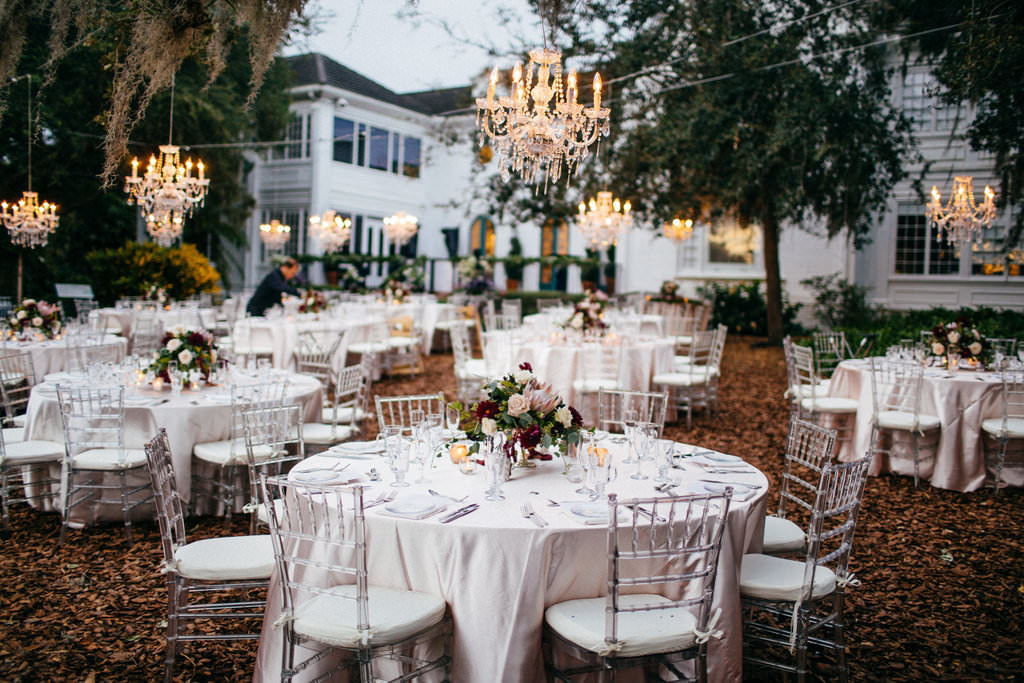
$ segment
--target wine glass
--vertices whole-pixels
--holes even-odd
[[[505,480],[506,467],[505,436],[500,432],[487,439],[484,445],[484,458],[489,480],[489,487],[485,494],[485,499],[492,502],[506,500],[501,488]]]
[[[385,441],[390,463],[390,467],[394,476],[393,487],[407,487],[411,485],[404,480],[410,464],[410,453],[411,441],[400,434],[393,434],[386,437]]]
[[[658,439],[653,441],[653,445],[658,473],[654,481],[659,484],[664,484],[671,483],[672,479],[669,476],[669,471],[672,465],[672,460],[675,450],[675,443],[669,439]]]
[[[449,432],[449,437],[454,438],[455,435],[459,430],[461,418],[461,409],[454,403],[450,403],[446,405],[445,413],[446,425]]]
[[[576,493],[590,497],[595,491],[589,486],[591,479],[592,460],[595,456],[597,445],[597,439],[594,432],[586,431],[581,433],[582,441],[577,452],[577,459],[583,470],[582,486],[574,491]]]
[[[644,480],[649,478],[642,472],[643,462],[651,459],[649,454],[652,440],[656,433],[653,423],[641,422],[634,428],[634,436],[633,440],[636,450],[636,471],[629,477],[635,480]]]
[[[624,433],[629,447],[627,457],[622,462],[622,464],[633,464],[638,460],[633,456],[636,449],[635,439],[639,418],[638,410],[633,409],[628,409],[623,412]]]
[[[590,458],[590,473],[592,483],[590,496],[591,500],[603,497],[606,485],[612,478],[611,453],[605,449],[595,448],[593,454]]]

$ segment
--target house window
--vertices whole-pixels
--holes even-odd
[[[400,147],[400,137],[398,133],[394,133],[392,138],[391,172],[396,175],[399,171]]]
[[[1011,220],[994,224],[982,232],[981,239],[971,244],[971,274],[977,276],[1024,277],[1024,244],[1019,239],[1015,245],[1006,246],[1006,239],[1014,233],[1011,227],[1017,220]]]
[[[960,269],[959,245],[947,243],[944,237],[936,235],[936,227],[925,215],[920,205],[905,205],[900,207],[897,217],[896,246],[894,265],[894,274],[919,274],[942,275],[958,274]]]
[[[289,119],[284,131],[284,143],[272,146],[270,158],[273,160],[292,159],[297,159],[302,157],[303,142],[303,127],[304,117],[302,117],[292,114]]]
[[[357,149],[357,157],[356,162],[358,166],[366,166],[367,128],[366,124],[358,124]]]
[[[355,125],[353,121],[337,117],[334,118],[334,144],[333,159],[340,162],[352,164],[354,160],[354,135]]]
[[[406,136],[404,140],[403,174],[414,179],[420,177],[420,161],[421,143],[420,139],[414,137]]]
[[[267,223],[276,218],[282,223],[290,226],[289,239],[281,253],[292,255],[304,254],[306,252],[305,235],[303,228],[304,209],[265,209],[263,213],[263,222]],[[265,264],[269,259],[269,254],[261,239],[261,259]]]
[[[495,250],[495,227],[493,221],[488,218],[481,216],[474,220],[470,228],[471,242],[471,247],[470,252],[475,255],[494,256]]]
[[[905,74],[902,89],[902,102],[904,115],[910,120],[914,129],[921,131],[947,131],[952,129],[958,114],[958,108],[954,106],[947,106],[934,96],[935,85],[931,74],[926,71],[912,71]]]
[[[374,127],[370,127],[370,136],[369,167],[378,170],[386,171],[388,167],[388,144],[389,132],[385,129]]]
[[[760,235],[760,230],[757,226],[749,225],[744,226],[734,219],[724,218],[713,223],[708,230],[708,259],[709,263],[732,264],[753,264],[755,254],[759,249],[761,240]]]

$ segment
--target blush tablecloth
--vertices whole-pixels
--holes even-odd
[[[565,501],[582,499],[573,492],[579,485],[562,476],[562,464],[556,460],[541,464],[534,470],[515,470],[511,480],[504,485],[505,502],[485,502],[483,496],[487,478],[481,470],[469,477],[461,474],[443,457],[427,473],[426,482],[403,490],[399,497],[426,493],[428,487],[453,497],[469,496],[464,502],[449,504],[448,510],[476,501],[481,509],[450,524],[441,524],[436,516],[420,520],[396,518],[381,512],[383,506],[367,510],[370,584],[428,592],[445,598],[455,618],[451,680],[457,683],[544,681],[540,636],[546,607],[563,600],[604,595],[607,584],[607,526],[583,526],[561,508],[547,507],[548,500]],[[742,554],[760,551],[768,480],[752,467],[749,473],[729,478],[761,486],[751,498],[732,503],[722,545],[712,609],[722,608],[720,624],[725,636],[709,644],[709,665],[711,681],[740,681],[742,677],[742,624],[738,586]],[[279,681],[283,643],[281,630],[273,625],[280,615],[281,595],[276,576],[270,587],[254,677],[255,682]],[[635,466],[623,466],[607,488],[624,498],[653,495],[652,482],[630,479]],[[367,490],[368,499],[392,481],[384,459],[353,460],[350,471],[368,472],[371,466],[386,474],[381,485]],[[683,490],[704,491],[695,467],[671,471]],[[540,529],[521,516],[519,506],[527,500],[550,524]],[[329,466],[338,460],[322,455],[313,457]],[[310,680],[309,670],[296,680]],[[407,477],[416,480],[418,466]]]
[[[924,472],[932,485],[941,488],[965,492],[981,488],[985,479],[985,465],[981,434],[981,423],[986,419],[1000,416],[1001,382],[995,373],[963,370],[952,372],[939,368],[925,368],[919,412],[937,416],[941,422],[941,432],[931,473]],[[841,362],[832,377],[830,395],[856,399],[859,405],[852,439],[841,448],[840,459],[849,461],[863,456],[869,450],[872,427],[872,395],[870,365],[866,360],[855,359]],[[890,462],[887,458],[875,458],[871,465],[871,475],[890,472],[913,475],[913,464],[902,460]],[[1024,474],[1007,470],[1002,476],[1012,485],[1024,486]]]

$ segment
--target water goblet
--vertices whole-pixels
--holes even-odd
[[[485,493],[485,500],[493,502],[506,500],[501,488],[505,480],[507,458],[504,447],[505,443],[504,435],[499,432],[488,439],[483,446],[485,465],[488,475],[489,487]]]
[[[654,423],[642,423],[637,424],[634,430],[634,442],[636,450],[636,471],[629,477],[635,480],[643,480],[648,479],[648,476],[642,472],[643,463],[651,459],[649,454],[652,440],[656,432],[652,428]]]
[[[658,474],[653,481],[659,484],[673,483],[669,475],[669,471],[672,466],[672,461],[675,450],[675,444],[672,440],[666,439],[656,439],[653,443]]]
[[[582,439],[579,449],[577,451],[577,458],[579,465],[582,470],[582,486],[574,491],[575,493],[590,497],[595,491],[590,487],[592,464],[597,448],[597,440],[595,432],[585,431],[580,434]]]
[[[445,412],[446,425],[449,432],[449,436],[453,436],[459,429],[461,418],[461,411],[457,405],[453,403],[449,403],[446,407]]]
[[[394,476],[393,487],[407,487],[411,485],[404,480],[410,464],[410,450],[412,446],[411,442],[400,434],[386,437],[386,445],[390,462],[390,467]]]
[[[590,497],[592,500],[603,497],[606,485],[614,476],[614,471],[611,465],[611,454],[603,449],[595,448],[594,453],[591,459],[591,466],[590,471],[592,483]]]
[[[622,460],[622,464],[634,464],[637,460],[634,456],[636,448],[635,440],[639,417],[638,411],[633,409],[624,410],[623,417],[624,433],[629,447],[626,458]]]

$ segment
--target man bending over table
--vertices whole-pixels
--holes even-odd
[[[300,291],[287,283],[297,275],[299,268],[298,262],[293,258],[289,257],[278,267],[269,272],[261,282],[246,306],[247,312],[253,316],[262,316],[266,310],[277,304],[281,303],[283,292],[295,296],[300,296]]]

